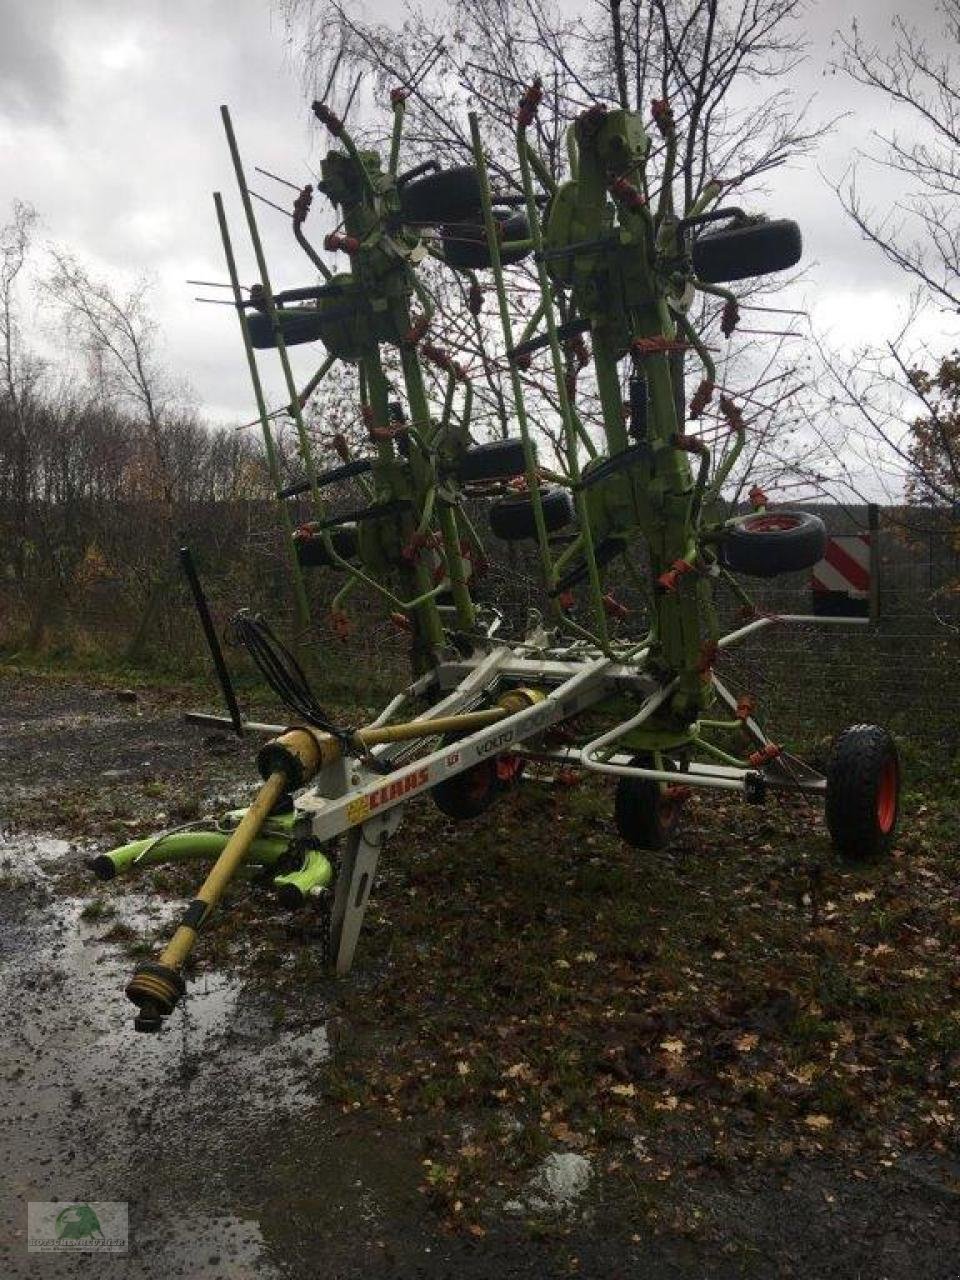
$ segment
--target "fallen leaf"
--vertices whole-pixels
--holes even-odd
[[[575,1149],[582,1149],[588,1145],[588,1139],[582,1135],[574,1131],[562,1120],[551,1124],[550,1133],[553,1138]]]
[[[683,1041],[678,1039],[669,1039],[660,1043],[660,1048],[669,1053],[674,1054],[682,1054],[685,1050],[685,1045]]]
[[[815,1077],[817,1073],[816,1065],[811,1063],[802,1064],[792,1070],[787,1070],[787,1075],[791,1078],[801,1083],[806,1084],[811,1082]]]
[[[733,1043],[735,1048],[740,1052],[749,1052],[756,1048],[759,1042],[759,1034],[754,1032],[748,1032],[736,1038]]]
[[[830,1117],[822,1114],[810,1114],[805,1117],[804,1124],[811,1129],[821,1131],[831,1127],[833,1122]]]
[[[609,1092],[615,1096],[631,1098],[635,1097],[637,1092],[635,1085],[629,1083],[627,1084],[619,1084],[611,1086]]]

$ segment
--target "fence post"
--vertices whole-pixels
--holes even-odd
[[[870,541],[869,548],[870,577],[869,582],[869,613],[870,621],[875,624],[879,621],[880,605],[880,562],[879,507],[877,503],[870,503],[867,508],[868,524]]]

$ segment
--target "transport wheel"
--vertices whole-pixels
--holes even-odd
[[[480,178],[474,166],[460,166],[433,173],[405,184],[400,190],[401,216],[405,222],[423,225],[438,225],[467,220],[476,215],[481,206]]]
[[[467,221],[445,224],[440,228],[445,260],[449,265],[463,269],[484,269],[492,266],[483,219],[474,219]],[[530,253],[530,228],[526,215],[521,212],[494,210],[492,215],[500,227],[500,259],[502,265],[510,265],[521,260]],[[513,242],[527,242],[516,247]]]
[[[825,526],[820,518],[806,512],[774,511],[747,516],[729,529],[720,545],[721,558],[726,567],[736,572],[759,577],[771,577],[812,567],[825,555],[827,538]]]
[[[497,798],[519,781],[524,762],[521,757],[507,753],[481,762],[437,784],[431,792],[435,804],[445,815],[456,820],[468,820],[481,816]]]
[[[307,525],[295,531],[294,540],[298,561],[302,567],[330,567],[338,571],[341,567],[329,558],[322,538]],[[347,524],[331,529],[331,541],[334,549],[338,555],[347,560],[353,559],[358,553],[358,532],[355,524]]]
[[[462,483],[511,478],[524,473],[525,464],[522,440],[516,439],[507,439],[489,442],[472,447],[463,457],[458,468],[458,474]]]
[[[841,858],[850,861],[864,861],[880,857],[889,850],[898,820],[900,780],[899,758],[893,738],[885,729],[874,725],[861,724],[846,728],[834,742],[827,768],[826,819],[835,850]]]
[[[489,513],[490,527],[495,536],[505,541],[516,541],[537,537],[533,503],[529,493],[499,500],[491,505]],[[559,531],[574,519],[574,502],[566,489],[541,489],[541,499],[545,525],[547,533]]]
[[[297,308],[297,315],[288,313],[280,318],[280,324],[285,346],[290,346],[321,340],[325,332],[324,328],[326,321],[323,313],[316,306]],[[253,312],[247,315],[247,323],[252,345],[258,349],[272,348],[276,345],[272,322],[267,314],[260,312]]]
[[[654,780],[622,776],[618,779],[614,807],[614,818],[618,833],[625,842],[636,848],[655,850],[663,849],[675,835],[680,821],[680,800],[671,794],[671,786]],[[638,754],[631,763],[639,767],[655,767],[652,757]]]
[[[757,222],[746,226],[734,227],[701,235],[694,243],[692,253],[695,276],[706,283],[729,282],[784,270],[794,266],[802,256],[802,238],[799,226],[794,221],[784,219]]]

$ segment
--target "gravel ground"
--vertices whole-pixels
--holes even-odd
[[[0,1200],[0,1273],[6,1277],[87,1275],[90,1259],[26,1253],[26,1203],[32,1200],[125,1201],[130,1213],[130,1252],[96,1261],[101,1277],[367,1277],[482,1278],[586,1276],[688,1280],[748,1276],[945,1280],[960,1276],[960,1166],[947,1150],[917,1152],[867,1168],[830,1150],[722,1166],[706,1157],[707,1137],[680,1116],[660,1133],[659,1159],[671,1166],[663,1210],[651,1227],[651,1182],[607,1175],[602,1163],[576,1156],[535,1223],[492,1195],[475,1233],[448,1230],[422,1192],[425,1142],[433,1130],[416,1115],[388,1125],[376,1108],[334,1103],[323,1082],[352,1038],[351,1006],[386,962],[376,948],[362,954],[351,982],[337,984],[317,970],[298,969],[310,932],[272,917],[273,906],[253,906],[282,939],[267,965],[241,951],[237,964],[198,972],[179,1016],[157,1037],[136,1036],[122,989],[131,968],[131,938],[163,936],[184,895],[181,884],[103,888],[83,871],[90,853],[153,825],[186,820],[218,802],[236,802],[253,778],[250,747],[179,723],[187,695],[177,690],[138,690],[135,701],[119,701],[116,689],[78,681],[9,675],[0,677],[0,758],[7,786],[0,818],[0,1056],[0,1147],[5,1175]],[[288,975],[282,999],[273,980]]]

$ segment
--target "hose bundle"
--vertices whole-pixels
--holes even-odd
[[[356,746],[353,731],[334,724],[327,713],[318,703],[302,668],[294,656],[276,635],[264,619],[253,615],[247,610],[241,610],[231,620],[232,639],[245,648],[266,682],[279,699],[304,722],[338,739],[344,748]]]

